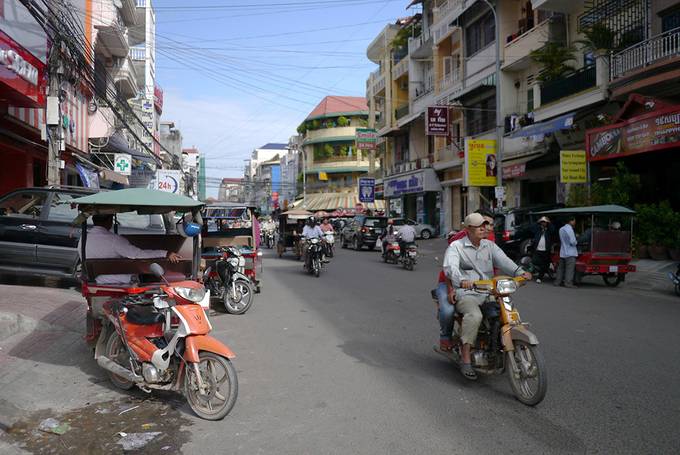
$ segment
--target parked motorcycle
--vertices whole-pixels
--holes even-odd
[[[507,371],[511,387],[516,398],[526,405],[535,406],[544,399],[547,389],[547,373],[544,358],[538,346],[538,338],[528,330],[528,323],[522,322],[511,295],[526,281],[520,277],[515,278],[499,276],[491,280],[475,281],[474,288],[477,292],[489,295],[490,299],[482,305],[483,320],[479,328],[477,339],[471,353],[472,366],[478,374],[489,375],[499,375]],[[452,352],[440,351],[439,345],[435,345],[434,350],[460,366],[460,344]],[[454,336],[459,337],[462,319],[457,315],[454,331]],[[436,290],[431,291],[432,298],[437,301]]]
[[[217,250],[223,254],[210,266],[205,271],[203,277],[205,286],[211,291],[211,295],[216,296],[221,299],[227,312],[231,314],[244,314],[252,305],[254,298],[254,293],[252,281],[245,274],[245,269],[246,261],[237,247],[233,246],[221,247]]]
[[[680,296],[680,263],[675,273],[671,272],[668,273],[669,278],[674,285],[674,288],[676,295]]]
[[[305,244],[306,252],[306,258],[304,266],[308,273],[312,274],[316,277],[319,277],[322,266],[322,259],[323,247],[320,239],[316,238],[307,239]]]
[[[331,258],[334,256],[334,233],[332,232],[327,232],[325,233],[324,234],[324,252],[326,256],[326,257]]]
[[[207,334],[213,329],[205,312],[199,303],[205,297],[205,287],[194,281],[175,282],[171,284],[165,281],[163,268],[157,264],[151,264],[151,271],[166,283],[160,287],[141,294],[128,294],[121,299],[111,299],[103,305],[104,316],[102,328],[95,350],[98,365],[107,370],[111,381],[116,387],[127,390],[135,386],[149,393],[151,389],[183,391],[191,408],[199,417],[209,420],[220,420],[228,414],[236,402],[238,391],[237,373],[231,362],[234,354],[228,347]]]

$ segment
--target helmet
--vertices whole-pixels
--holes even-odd
[[[182,222],[180,221],[177,225],[177,231],[181,236],[186,237],[194,237],[201,233],[201,227],[198,223],[192,222]]]
[[[314,216],[310,216],[307,220],[307,223],[310,225],[315,225],[316,223],[316,218]]]

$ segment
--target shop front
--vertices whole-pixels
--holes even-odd
[[[438,232],[440,229],[440,217],[442,209],[442,187],[433,168],[427,168],[384,179],[384,196],[391,216],[399,216],[409,218],[421,223],[431,224]]]
[[[633,197],[633,202],[650,203],[668,200],[675,210],[680,210],[680,194],[677,181],[680,174],[680,105],[669,104],[660,100],[632,95],[624,107],[614,118],[614,123],[604,127],[588,130],[586,134],[586,147],[590,170],[590,182],[606,182],[616,173],[616,163],[623,162],[631,173],[639,175],[641,188]]]

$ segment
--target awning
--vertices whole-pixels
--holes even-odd
[[[401,119],[397,120],[397,124],[400,128],[405,126],[415,120],[422,116],[424,116],[424,112],[421,112],[413,114],[401,118]]]
[[[100,149],[101,152],[108,153],[124,153],[129,154],[134,158],[143,162],[158,165],[158,158],[150,156],[148,153],[140,152],[129,147],[127,142],[121,133],[115,133],[108,138],[108,143]]]
[[[304,209],[311,211],[316,211],[320,210],[331,211],[338,209],[354,209],[360,203],[357,192],[345,192],[341,193],[313,193],[306,196]],[[361,203],[363,207],[373,210],[384,210],[384,201],[376,199],[374,203]],[[302,208],[303,199],[298,199],[291,205],[296,208]]]
[[[545,121],[524,127],[514,132],[510,136],[511,138],[526,137],[530,136],[543,135],[562,130],[571,129],[574,123],[575,111],[550,120]]]
[[[503,179],[509,179],[523,177],[526,173],[526,163],[536,159],[545,155],[545,152],[540,152],[514,158],[510,158],[506,160],[503,160]]]

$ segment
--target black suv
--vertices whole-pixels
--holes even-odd
[[[354,219],[345,226],[341,233],[341,247],[346,249],[348,245],[352,245],[353,249],[358,250],[365,246],[371,249],[375,248],[379,237],[383,232],[387,225],[387,217],[380,217],[361,215],[356,215]]]
[[[79,267],[79,255],[77,249],[80,236],[80,227],[72,224],[78,214],[77,209],[72,208],[68,201],[91,194],[92,190],[76,188],[57,188],[25,188],[16,190],[0,197],[0,273],[44,276],[48,275],[65,278],[77,278]],[[165,233],[167,226],[162,215],[138,215],[134,213],[118,214],[119,233],[124,234]]]

